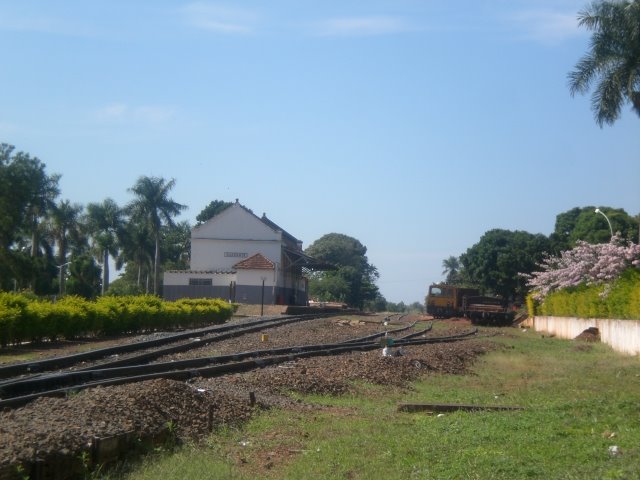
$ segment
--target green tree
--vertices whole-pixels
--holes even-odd
[[[220,213],[225,210],[233,204],[232,202],[227,202],[219,200],[214,200],[209,203],[196,217],[196,226],[198,226],[212,218]]]
[[[168,225],[163,228],[163,232],[161,250],[165,266],[168,269],[184,270],[189,268],[190,261],[191,239],[191,227],[188,221],[182,221],[172,226]]]
[[[461,262],[470,281],[486,292],[502,295],[505,299],[522,298],[526,293],[526,283],[520,274],[524,273],[529,274],[534,270],[545,254],[549,252],[551,243],[547,237],[541,234],[532,234],[522,231],[514,231],[495,229],[487,232],[483,235],[478,243],[468,249],[460,258]]]
[[[67,294],[81,296],[89,299],[94,298],[101,292],[101,288],[102,282],[100,281],[101,273],[101,269],[96,263],[92,255],[85,253],[77,256],[71,261],[69,272],[69,277],[66,283],[65,288]]]
[[[118,288],[125,290],[148,293],[150,274],[153,268],[154,251],[154,243],[149,226],[145,223],[128,222],[126,226],[121,239],[122,245],[121,255],[118,263],[125,263],[125,271],[122,277],[122,283],[130,283],[135,285],[135,289],[126,286]],[[144,289],[142,286],[142,281],[143,277],[146,279]]]
[[[453,284],[459,280],[460,274],[461,265],[458,257],[450,256],[442,262],[443,271],[442,274],[446,276],[446,282]]]
[[[592,108],[597,123],[601,127],[605,124],[613,124],[620,116],[622,105],[629,102],[633,110],[640,116],[640,0],[625,1],[606,1],[594,2],[578,14],[579,25],[593,32],[589,52],[580,59],[573,71],[569,73],[569,84],[572,95],[586,93],[591,87],[594,81],[598,82],[592,95]]]
[[[93,239],[93,243],[100,256],[100,262],[102,265],[102,289],[101,293],[104,295],[109,285],[109,262],[110,256],[118,256],[120,246],[119,240],[123,233],[125,223],[124,218],[124,212],[113,199],[107,198],[101,203],[89,203],[87,206],[87,225]]]
[[[15,287],[22,288],[28,285],[35,289],[37,285],[41,287],[50,282],[51,258],[52,251],[51,245],[46,242],[47,234],[44,222],[59,192],[58,187],[59,175],[47,175],[46,164],[24,152],[14,152],[15,148],[11,145],[3,143],[0,147],[0,287],[6,289]],[[49,293],[47,289],[38,293]],[[41,255],[43,259],[36,261]]]
[[[81,226],[80,219],[83,209],[82,205],[78,204],[73,204],[68,200],[63,200],[56,205],[52,210],[50,217],[50,230],[55,242],[57,249],[57,254],[56,259],[59,272],[59,293],[64,294],[64,282],[66,277],[67,263],[67,257],[70,242],[77,244],[82,241]]]
[[[122,256],[121,260],[125,262],[125,271],[123,277],[135,283],[137,290],[141,292],[149,293],[149,285],[150,275],[153,270],[154,242],[148,225],[144,223],[129,222],[126,228],[122,240]],[[142,285],[142,279],[145,278],[145,285],[143,289]]]
[[[365,301],[364,306],[365,311],[377,312],[381,312],[387,310],[387,300],[382,294],[378,292],[375,298]]]
[[[174,225],[173,218],[187,207],[174,201],[169,197],[169,193],[175,184],[175,180],[166,181],[162,178],[142,176],[130,190],[136,197],[128,206],[132,219],[146,224],[153,236],[155,244],[155,249],[153,265],[153,293],[158,294],[158,276],[160,257],[160,243],[161,229],[164,224]]]
[[[366,254],[367,250],[358,240],[343,234],[329,233],[317,240],[306,249],[305,253],[310,256],[336,266],[336,270],[319,272],[311,276],[309,286],[311,296],[327,301],[341,301],[355,307],[362,308],[366,301],[376,299],[379,292],[375,282],[379,275],[375,266],[369,264]]]
[[[589,243],[609,243],[611,236],[611,231],[606,220],[602,215],[595,212],[596,206],[588,206],[584,207],[576,207],[557,215],[554,230],[550,237],[553,247],[553,254],[573,248],[578,240],[585,241]],[[637,242],[638,238],[638,224],[635,218],[627,214],[625,210],[608,207],[598,207],[610,220],[613,233],[620,232],[622,237]]]

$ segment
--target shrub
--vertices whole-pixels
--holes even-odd
[[[549,293],[541,304],[535,308],[536,313],[543,315],[593,318],[640,319],[640,272],[634,268],[630,268],[617,280],[607,285],[582,285]]]
[[[550,293],[561,290],[586,285],[606,285],[618,279],[627,268],[640,265],[640,245],[622,241],[619,237],[614,236],[610,243],[595,244],[579,241],[573,249],[562,252],[559,257],[548,257],[538,266],[542,269],[529,275],[523,275],[527,280],[527,285],[535,290],[534,296],[539,300],[543,300]]]
[[[184,299],[174,302],[166,302],[155,296],[149,295],[114,297],[116,296],[104,296],[93,302],[76,296],[67,296],[54,303],[47,300],[39,300],[20,294],[0,293],[0,347],[27,340],[38,341],[45,338],[54,339],[58,337],[71,338],[89,335],[112,335],[158,329],[177,327],[191,327],[224,322],[232,316],[234,310],[232,306],[220,299]]]

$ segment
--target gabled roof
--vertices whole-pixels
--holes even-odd
[[[295,245],[301,244],[300,240],[299,240],[285,230],[283,229],[274,222],[267,218],[265,212],[260,219],[262,222],[273,230],[282,232],[283,237],[291,243]]]
[[[241,261],[235,264],[232,268],[239,269],[255,269],[272,270],[275,268],[275,264],[270,260],[265,257],[262,254],[258,253],[252,256]]]
[[[257,216],[252,210],[240,203],[237,198],[236,201],[229,207],[220,212],[216,215],[200,225],[196,226],[192,229],[192,232],[200,230],[208,223],[220,216],[224,214],[233,207],[239,208],[259,221],[273,232],[280,233],[290,246],[297,249],[303,243],[274,222],[267,218],[266,214],[263,213],[262,217]]]

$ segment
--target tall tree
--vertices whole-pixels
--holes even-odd
[[[487,232],[483,235],[478,243],[468,249],[460,258],[461,262],[470,281],[486,292],[502,295],[506,299],[522,297],[526,294],[526,283],[520,274],[530,274],[550,249],[550,243],[548,238],[541,234],[532,234],[522,231],[514,231],[495,229]]]
[[[587,93],[594,81],[598,82],[592,95],[592,108],[597,123],[601,127],[605,124],[613,124],[620,116],[622,105],[629,102],[634,110],[640,117],[640,0],[627,0],[623,1],[606,1],[594,2],[578,14],[579,25],[593,31],[589,52],[578,61],[573,72],[568,73],[571,95]]]
[[[68,200],[64,200],[55,205],[50,215],[51,233],[57,246],[57,266],[59,269],[59,293],[64,294],[64,280],[66,277],[67,257],[70,240],[78,242],[78,240],[81,236],[80,231],[80,219],[83,209],[82,205],[78,204],[73,204]]]
[[[455,283],[458,279],[461,266],[460,262],[458,258],[459,257],[451,256],[442,261],[443,270],[442,274],[446,276],[446,283]]]
[[[46,165],[37,158],[23,152],[14,152],[14,146],[2,143],[0,147],[0,286],[6,288],[43,285],[49,278],[51,246],[45,242],[46,238],[43,222],[59,192],[58,187],[59,175],[47,175]],[[36,257],[44,255],[45,259],[36,261]],[[42,274],[43,279],[36,278]]]
[[[305,253],[310,256],[336,266],[336,270],[326,271],[314,274],[310,280],[309,288],[312,295],[317,295],[320,299],[346,302],[350,305],[361,308],[366,301],[376,299],[379,293],[375,281],[379,275],[375,266],[369,264],[366,254],[367,248],[356,239],[343,234],[330,233],[317,240],[306,249]]]
[[[161,245],[161,252],[167,269],[188,269],[190,262],[191,240],[191,226],[188,221],[181,221],[172,226],[165,226],[163,229],[163,235]]]
[[[142,279],[144,275],[148,279],[153,268],[154,250],[154,242],[147,223],[128,222],[126,226],[122,239],[122,253],[117,263],[126,263],[124,277],[128,278],[129,282],[135,283],[135,289],[139,292],[143,291],[142,286]],[[148,288],[143,289],[148,294]],[[149,283],[145,281],[145,286]]]
[[[585,241],[589,243],[608,243],[611,239],[611,232],[604,216],[595,212],[596,206],[587,206],[585,207],[576,207],[557,215],[554,230],[550,237],[553,247],[553,252],[556,254],[574,247],[577,241]],[[638,229],[637,221],[624,210],[600,206],[599,210],[605,214],[611,223],[613,233],[619,232],[622,238],[637,241]]]
[[[70,265],[70,276],[66,284],[66,291],[68,294],[77,295],[87,298],[94,298],[99,294],[101,289],[100,273],[100,267],[97,265],[93,256],[87,253],[82,253],[74,258]]]
[[[158,294],[158,270],[160,259],[160,241],[161,229],[164,224],[174,225],[173,218],[187,207],[174,201],[169,197],[169,193],[175,184],[175,179],[168,181],[162,178],[142,176],[130,190],[137,197],[128,205],[128,210],[134,220],[146,223],[149,227],[155,242],[155,250],[153,266],[153,293]]]
[[[109,262],[110,256],[117,256],[119,252],[119,240],[125,225],[124,218],[124,212],[113,199],[107,198],[101,203],[91,203],[87,205],[87,225],[92,236],[94,245],[97,251],[100,252],[100,262],[103,264],[102,293],[104,295],[109,285]]]
[[[56,175],[48,176],[44,171],[45,166],[42,164],[38,167],[37,173],[32,179],[32,194],[27,207],[28,220],[31,236],[31,256],[36,258],[44,230],[42,223],[45,220],[55,207],[55,200],[59,193],[58,182],[61,175]]]

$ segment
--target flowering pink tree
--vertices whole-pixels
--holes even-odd
[[[523,275],[527,280],[527,285],[533,289],[533,297],[537,300],[542,301],[546,295],[554,291],[583,284],[587,285],[608,284],[619,277],[626,268],[640,265],[640,246],[629,241],[625,242],[617,235],[611,238],[610,243],[592,244],[582,241],[578,241],[573,249],[562,252],[559,257],[547,257],[539,265],[542,270],[528,275]]]

